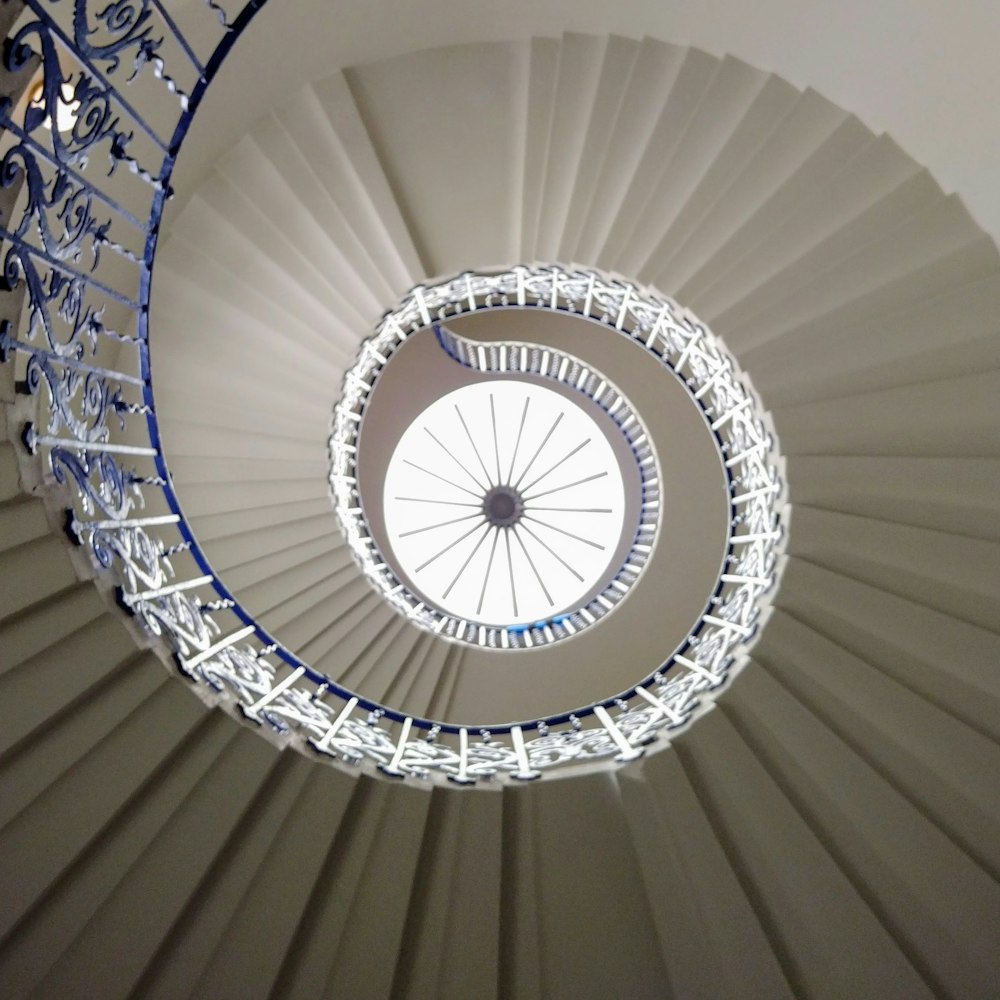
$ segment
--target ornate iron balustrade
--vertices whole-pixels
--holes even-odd
[[[345,374],[343,396],[335,409],[334,428],[329,442],[331,459],[330,487],[340,522],[357,563],[378,591],[405,616],[426,629],[450,639],[492,649],[533,649],[578,635],[614,610],[641,576],[655,545],[660,507],[659,470],[649,431],[625,395],[596,369],[563,350],[519,342],[481,344],[459,336],[436,321],[431,326],[442,349],[456,362],[479,373],[500,376],[528,375],[554,382],[600,406],[620,432],[633,458],[640,491],[637,522],[630,547],[597,592],[581,606],[527,625],[501,627],[466,620],[427,604],[397,577],[369,530],[355,472],[361,427],[370,393],[386,364],[413,331],[407,331],[391,312],[382,318],[379,331],[362,346],[358,363]],[[420,289],[434,316],[457,315],[456,303],[448,298],[456,292],[456,280]],[[487,297],[468,295],[474,281],[482,287],[482,276],[463,275],[466,292],[458,305],[463,313],[515,307],[492,304]],[[524,308],[548,308],[548,302],[526,297]]]
[[[739,665],[774,580],[780,541],[781,480],[768,424],[732,360],[710,334],[668,301],[582,270],[516,268],[497,275],[463,276],[433,290],[416,288],[363,348],[357,373],[378,362],[375,347],[470,307],[539,303],[587,316],[644,345],[654,362],[684,379],[718,439],[732,487],[733,518],[728,569],[684,647],[635,687],[605,701],[554,717],[498,726],[455,726],[405,715],[344,690],[297,658],[256,623],[213,571],[184,516],[160,448],[148,347],[150,286],[162,214],[176,157],[203,95],[231,48],[265,0],[230,5],[210,0],[183,13],[204,18],[183,32],[161,0],[2,0],[5,31],[0,206],[6,289],[0,323],[4,397],[21,447],[23,484],[68,511],[67,526],[101,586],[112,586],[120,604],[203,695],[304,749],[351,764],[375,765],[390,776],[441,777],[463,785],[494,777],[528,779],[578,763],[636,758],[646,744],[689,723]],[[349,379],[335,420],[349,424],[359,419],[363,392]],[[351,455],[347,445],[335,454],[336,475],[351,476]]]

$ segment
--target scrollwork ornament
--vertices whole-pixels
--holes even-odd
[[[74,183],[64,170],[57,170],[51,179],[44,178],[34,151],[23,142],[7,150],[0,167],[0,180],[4,187],[10,187],[24,177],[27,194],[27,203],[14,234],[17,239],[26,240],[34,227],[40,238],[42,251],[55,260],[80,263],[86,249],[91,259],[84,269],[93,272],[99,264],[101,247],[108,242],[109,220],[99,224],[93,212],[93,194],[84,184]],[[54,209],[55,220],[61,224],[58,229],[49,221]]]
[[[92,258],[87,269],[91,272],[96,271],[100,263],[101,248],[109,243],[108,234],[111,224],[110,218],[99,224],[93,212],[93,194],[83,186],[73,185],[65,173],[60,173],[53,182],[52,204],[62,201],[57,217],[64,227],[56,245],[61,253],[78,263],[81,259],[84,246],[89,250]]]
[[[180,592],[173,592],[149,599],[139,599],[130,604],[131,612],[142,620],[146,627],[152,634],[166,639],[171,650],[182,658],[210,648],[218,634],[219,628],[199,602]],[[189,676],[193,674],[180,662],[180,670]]]
[[[115,414],[122,429],[126,425],[121,410],[121,389],[106,377],[93,371],[82,373],[69,362],[38,351],[29,356],[26,369],[25,388],[30,393],[37,393],[43,380],[49,391],[49,415],[48,434],[55,434],[64,426],[76,440],[88,443],[107,442],[109,435],[107,419],[109,413]]]
[[[472,776],[480,778],[491,778],[502,772],[511,773],[517,770],[518,764],[517,756],[512,747],[501,741],[497,740],[488,744],[484,743],[475,743],[470,745],[467,760],[466,773]]]
[[[33,136],[46,121],[57,122],[60,104],[65,102],[64,87],[73,86],[73,101],[79,103],[72,130],[66,135],[57,128],[51,129],[46,140],[41,141],[43,148],[51,145],[52,153],[62,165],[85,167],[90,149],[105,138],[113,143],[123,134],[116,131],[119,120],[112,115],[110,91],[96,85],[90,76],[81,69],[75,83],[65,77],[51,30],[44,21],[32,21],[21,28],[8,47],[7,68],[13,72],[28,65],[35,52],[30,40],[35,39],[40,50],[43,71],[41,103],[28,105],[24,119],[24,132]]]
[[[210,656],[195,667],[193,673],[217,692],[228,691],[234,695],[240,704],[249,706],[267,694],[273,686],[275,672],[274,667],[250,648],[230,646]]]
[[[152,39],[151,0],[115,0],[94,14],[98,26],[91,27],[88,21],[89,0],[75,0],[74,11],[74,39],[79,52],[93,63],[103,63],[108,74],[113,74],[119,69],[121,53],[133,47],[138,51],[144,47],[154,53],[162,44],[163,38]],[[104,33],[110,39],[98,44],[94,40]]]
[[[154,590],[161,588],[168,582],[170,572],[169,565],[163,558],[163,542],[155,539],[142,527],[127,524],[123,526],[91,528],[92,547],[109,553],[117,560],[124,593],[128,595],[135,594],[139,589]]]
[[[357,719],[349,719],[342,726],[330,744],[330,750],[340,754],[343,758],[358,763],[367,758],[377,765],[387,763],[391,758],[395,750],[395,743],[387,732],[377,726],[369,725]]]
[[[597,729],[551,733],[526,742],[528,758],[532,767],[541,770],[546,770],[572,762],[609,756],[617,752],[617,746],[607,732],[603,728]]]
[[[293,687],[284,691],[260,711],[260,718],[278,732],[286,732],[293,728],[307,736],[319,738],[329,729],[335,713],[329,706],[311,696],[300,688]]]
[[[30,41],[35,40],[40,51],[43,70],[41,103],[29,104],[24,116],[24,132],[34,138],[47,121],[57,123],[60,105],[67,103],[65,89],[72,88],[70,104],[75,105],[72,128],[66,132],[51,127],[44,139],[39,135],[37,140],[42,148],[49,148],[59,165],[86,169],[92,149],[106,142],[110,166],[109,175],[123,162],[132,173],[158,188],[160,182],[130,155],[129,146],[134,134],[121,127],[121,118],[113,109],[114,89],[100,82],[83,68],[69,78],[65,77],[51,29],[44,21],[31,21],[22,28],[7,47],[7,68],[14,72],[27,66],[36,53]],[[113,65],[117,65],[117,56],[113,52],[109,55]],[[11,104],[4,107],[4,117],[9,116]],[[137,44],[133,38],[127,44]],[[116,43],[110,47],[117,51]]]
[[[96,347],[98,337],[107,331],[103,323],[104,304],[96,308],[86,303],[86,283],[82,277],[70,277],[51,266],[44,275],[38,268],[39,260],[30,247],[17,241],[9,250],[5,258],[5,276],[8,288],[15,288],[21,281],[25,282],[28,304],[28,316],[25,324],[27,341],[33,340],[41,328],[44,332],[47,344],[56,355],[82,360],[87,347],[92,353]]]
[[[99,144],[106,141],[108,145],[109,175],[113,174],[121,161],[132,161],[127,149],[135,133],[120,128],[121,120],[112,109],[112,90],[101,87],[89,74],[81,71],[77,79],[73,93],[73,99],[78,105],[72,129],[66,138],[57,129],[54,133],[54,145],[60,160],[68,165],[78,165],[82,168],[86,167],[91,151]]]
[[[75,451],[69,442],[67,446],[55,446],[50,450],[49,463],[53,477],[58,484],[67,484],[71,479],[75,484],[82,511],[89,515],[98,509],[109,519],[124,520],[141,499],[141,492],[130,475],[121,468],[112,455],[105,452]]]
[[[432,772],[447,775],[457,775],[461,768],[461,757],[454,748],[444,743],[431,743],[422,740],[407,742],[398,766],[401,771],[420,778],[427,778]]]

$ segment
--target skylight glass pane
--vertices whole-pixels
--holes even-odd
[[[465,620],[504,626],[534,623],[576,609],[604,578],[621,536],[625,508],[623,480],[613,449],[592,417],[567,397],[539,385],[505,379],[466,386],[437,400],[404,432],[389,464],[383,493],[386,525],[395,560],[419,592],[439,609]]]

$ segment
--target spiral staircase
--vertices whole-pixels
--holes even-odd
[[[93,577],[93,561],[65,536],[51,480],[21,440],[32,400],[14,388],[24,373],[7,364],[0,450],[0,665],[0,996],[69,998],[310,997],[993,998],[1000,997],[1000,695],[998,482],[1000,259],[994,239],[897,144],[819,94],[729,55],[603,32],[555,35],[540,12],[538,36],[509,42],[494,23],[478,38],[465,22],[432,45],[402,20],[385,52],[330,39],[335,61],[320,72],[321,35],[335,24],[290,4],[290,38],[303,38],[303,65],[254,80],[283,24],[280,0],[272,0],[223,66],[192,126],[159,237],[148,326],[157,410],[174,489],[207,559],[234,596],[279,641],[344,687],[433,720],[516,716],[529,696],[553,712],[560,695],[523,671],[483,701],[489,657],[426,634],[384,603],[355,565],[337,524],[327,485],[330,413],[361,340],[408,289],[444,274],[535,261],[577,262],[667,292],[703,320],[737,358],[770,414],[784,460],[786,557],[745,667],[694,724],[636,760],[529,783],[484,780],[469,788],[336,767],[198,699]],[[582,635],[569,643],[600,698],[607,671],[637,662],[632,683],[652,670],[640,635],[608,649]],[[186,37],[228,38],[217,4],[155,6]],[[643,416],[669,440],[671,415],[658,412],[648,367],[634,366],[630,390],[650,396]],[[664,461],[664,480],[696,475],[681,456]],[[22,95],[34,66],[7,75],[7,92]],[[99,359],[109,366],[129,345],[104,342]],[[24,308],[14,288],[3,313],[16,324]],[[32,12],[7,5],[9,34]],[[666,511],[662,532],[684,536]],[[138,441],[129,423],[112,440]]]

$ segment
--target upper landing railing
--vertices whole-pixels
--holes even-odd
[[[647,743],[690,722],[708,693],[721,687],[758,625],[762,597],[773,585],[779,538],[780,481],[766,421],[733,365],[708,334],[667,302],[585,272],[527,268],[415,290],[380,325],[361,353],[361,368],[413,332],[462,311],[506,305],[547,307],[584,315],[645,346],[653,363],[673,369],[686,383],[716,437],[730,478],[733,517],[727,570],[684,646],[632,689],[564,715],[496,726],[448,725],[399,713],[343,689],[280,645],[243,609],[202,553],[174,493],[160,445],[148,351],[150,285],[159,229],[176,157],[207,85],[264,0],[244,6],[211,0],[168,8],[159,0],[0,0],[0,19],[6,38],[0,82],[0,241],[3,245],[5,289],[0,307],[1,391],[20,453],[23,486],[67,512],[67,529],[95,575],[188,680],[215,694],[220,703],[306,749],[350,764],[367,763],[392,776],[442,777],[463,785],[494,777],[528,779],[566,764],[638,757]],[[346,383],[336,419],[352,423],[365,401],[357,383]],[[350,501],[351,457],[348,448],[333,456]]]

